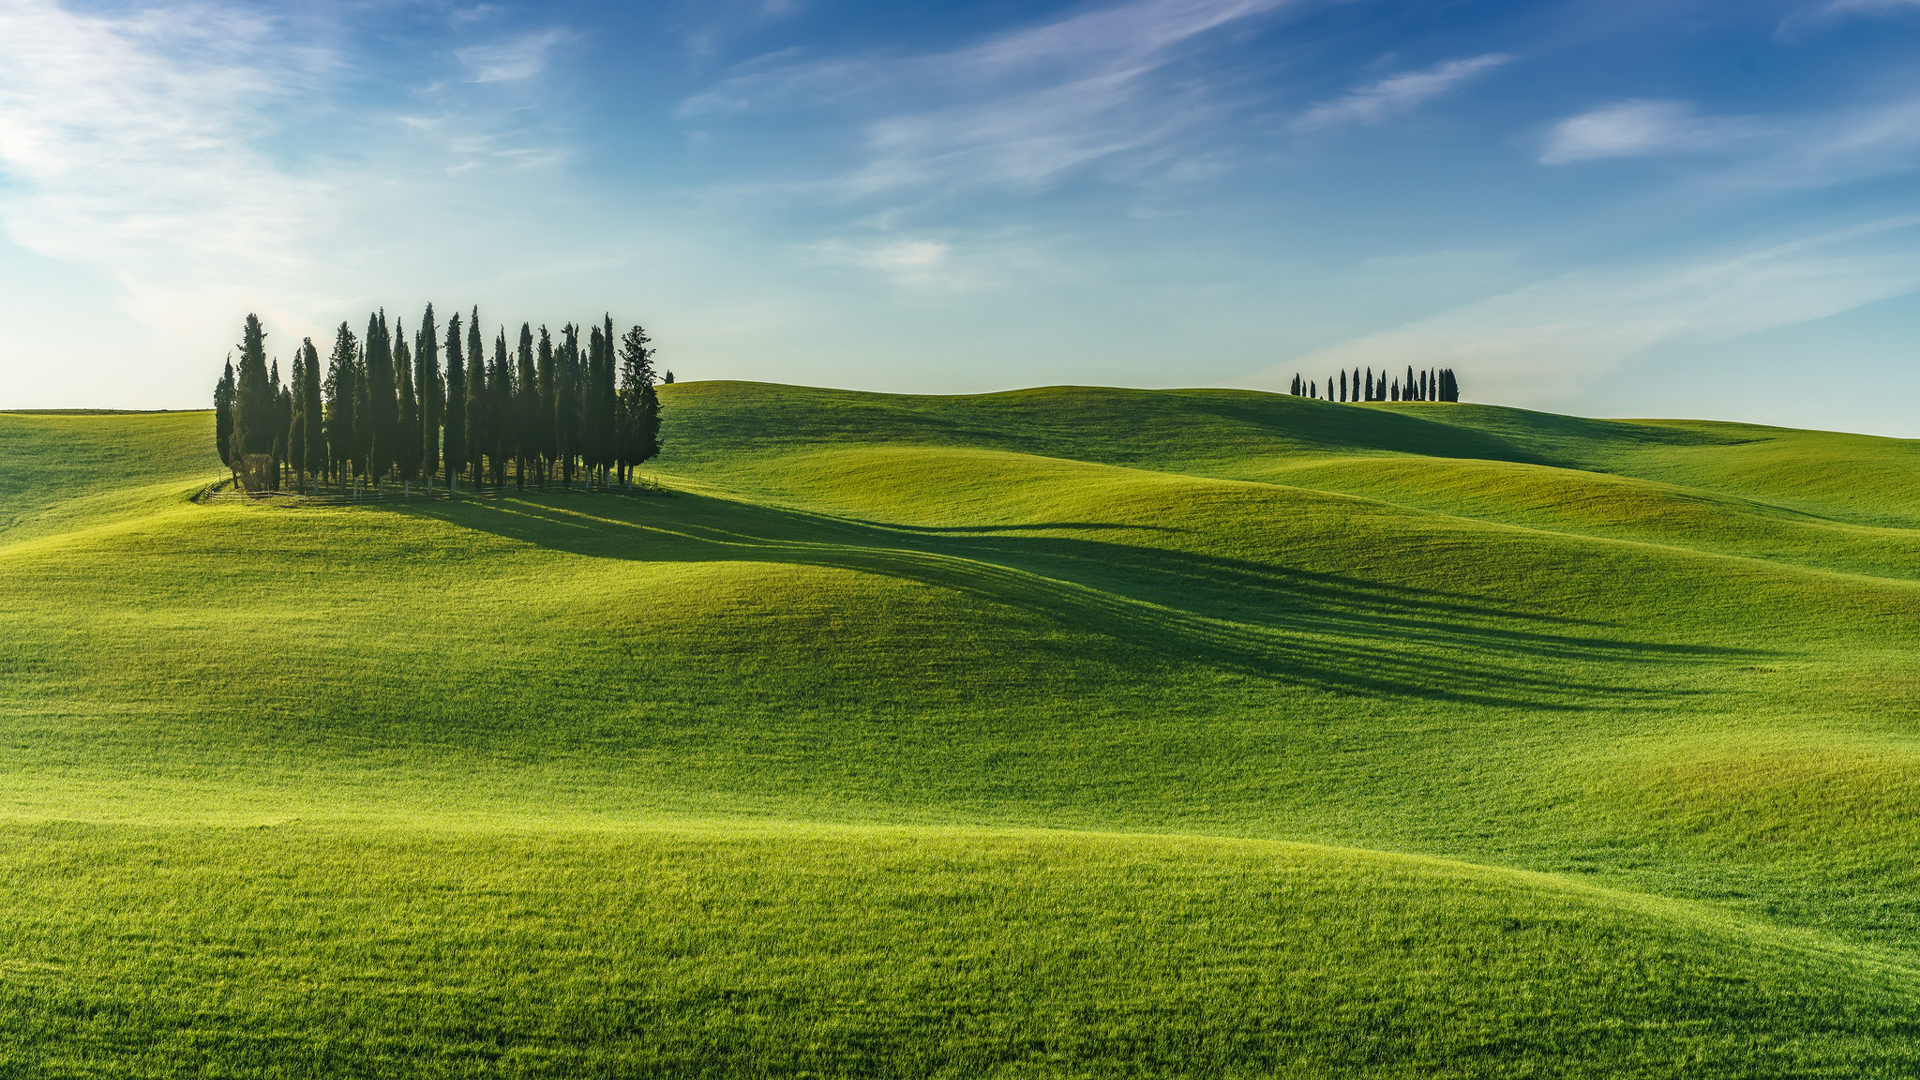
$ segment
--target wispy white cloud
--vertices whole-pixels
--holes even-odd
[[[1172,89],[1160,77],[1220,28],[1288,6],[1293,0],[1136,0],[1082,12],[934,55],[884,55],[808,61],[781,59],[755,64],[681,104],[682,118],[799,106],[853,109],[864,126],[864,158],[831,185],[841,195],[856,197],[922,187],[981,185],[1032,187],[1046,184],[1079,167],[1127,154],[1151,153],[1217,116],[1218,107],[1193,85]]]
[[[136,315],[149,324],[168,325],[203,316],[209,304],[225,303],[265,275],[281,276],[297,267],[305,244],[333,215],[333,194],[329,186],[275,167],[247,139],[270,130],[267,106],[301,93],[328,71],[329,57],[310,50],[274,48],[274,71],[232,63],[229,58],[255,54],[272,33],[269,22],[215,7],[183,7],[158,15],[116,19],[74,13],[49,0],[15,0],[0,8],[0,170],[11,182],[0,188],[0,219],[16,242],[44,254],[110,272],[125,288]]]
[[[1496,388],[1500,401],[1537,407],[1565,407],[1578,400],[1580,391],[1631,357],[1654,345],[1675,340],[1719,340],[1773,327],[1796,324],[1920,289],[1920,215],[1875,220],[1780,241],[1656,262],[1584,269],[1480,300],[1442,314],[1325,349],[1250,376],[1246,384],[1277,389],[1297,370],[1313,374],[1369,366],[1379,368],[1450,366],[1472,371],[1478,384]]]
[[[1631,100],[1596,109],[1561,121],[1550,130],[1538,159],[1544,164],[1561,164],[1600,159],[1727,149],[1765,133],[1767,127],[1750,118],[1702,116],[1689,103],[1672,101]]]
[[[1300,117],[1297,126],[1307,130],[1351,123],[1371,124],[1408,111],[1428,100],[1448,92],[1477,77],[1512,60],[1511,55],[1495,53],[1470,58],[1450,60],[1425,70],[1398,74],[1356,89],[1336,100],[1313,108]]]
[[[550,50],[571,37],[566,31],[556,28],[523,34],[507,40],[455,49],[455,55],[469,70],[469,81],[480,83],[517,82],[536,78],[544,73],[548,64]]]

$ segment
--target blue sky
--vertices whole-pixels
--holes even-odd
[[[428,299],[443,313],[479,304],[483,322],[643,321],[682,377],[762,379],[914,392],[973,391],[1052,383],[1283,388],[1294,370],[1453,365],[1469,398],[1596,415],[1705,416],[1920,436],[1920,0],[1497,3],[1256,0],[892,4],[797,0],[641,4],[112,2],[0,0],[0,406],[199,406],[247,311],[263,315],[276,353],[381,304],[411,325]]]

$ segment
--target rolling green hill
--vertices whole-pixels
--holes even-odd
[[[0,1076],[1911,1076],[1920,1061],[1920,443],[1734,424],[1599,421],[1456,403],[1344,405],[1244,392],[1057,388],[968,397],[907,397],[733,382],[667,386],[663,499],[567,492],[354,507],[189,502],[216,473],[208,415],[0,415]]]

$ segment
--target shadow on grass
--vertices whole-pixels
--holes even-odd
[[[1767,651],[1627,639],[1607,624],[1493,605],[1479,598],[1197,553],[1075,537],[998,535],[1009,531],[1104,530],[1180,531],[1171,527],[1069,522],[1013,526],[925,529],[889,526],[697,495],[640,501],[616,496],[507,498],[369,509],[437,520],[576,555],[661,562],[745,561],[835,567],[931,584],[1044,616],[1062,624],[1108,636],[1137,652],[1119,662],[1186,661],[1289,684],[1364,695],[1457,700],[1485,705],[1549,709],[1666,704],[1680,691],[1614,679],[1628,662],[1750,661]]]

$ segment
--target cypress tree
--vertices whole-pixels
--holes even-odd
[[[1362,400],[1369,401],[1375,400],[1375,389],[1373,377],[1370,366],[1365,372],[1364,397]]]
[[[515,394],[517,485],[524,490],[527,468],[539,457],[541,419],[539,410],[540,398],[534,355],[532,330],[529,323],[523,322],[516,351],[516,390]]]
[[[537,352],[537,397],[536,401],[540,482],[543,488],[547,484],[556,454],[555,419],[555,396],[556,365],[553,342],[548,328],[544,325],[539,330]]]
[[[443,383],[439,355],[439,343],[433,306],[430,302],[425,308],[415,350],[416,374],[416,391],[419,396],[422,443],[421,450],[421,472],[430,490],[440,468],[442,439],[441,432],[446,405],[446,389]]]
[[[482,337],[478,325],[477,305],[472,310],[467,330],[466,349],[467,398],[466,419],[466,454],[476,488],[481,482],[484,455],[489,451],[490,426],[489,403],[491,396],[488,391]]]
[[[571,487],[574,459],[578,446],[578,328],[569,322],[562,328],[562,341],[556,357],[555,430],[558,455],[560,460],[563,486]]]
[[[448,323],[446,338],[446,375],[443,455],[447,471],[450,495],[457,490],[457,477],[466,464],[467,447],[466,430],[467,386],[466,371],[462,350],[461,317],[457,310]]]
[[[235,395],[236,389],[234,368],[229,354],[223,375],[216,385],[214,397],[216,425],[216,447],[223,464],[233,472]]]
[[[240,364],[237,374],[234,415],[235,427],[236,465],[248,470],[252,455],[270,455],[273,449],[277,404],[267,369],[264,348],[264,331],[256,314],[249,314],[245,320]]]
[[[370,480],[377,486],[399,465],[402,439],[399,418],[398,382],[395,366],[394,340],[382,309],[373,318],[367,344],[367,375],[372,441],[370,449]]]
[[[602,464],[605,433],[601,428],[602,408],[602,370],[607,364],[609,350],[600,325],[589,328],[587,357],[582,388],[581,449],[586,470],[588,487],[591,489]]]
[[[306,359],[304,348],[295,351],[290,374],[291,422],[288,438],[288,455],[297,488],[302,495],[306,493],[307,452]]]
[[[1348,394],[1346,373],[1343,369],[1340,374],[1340,395],[1339,400],[1343,403],[1347,401]]]
[[[396,466],[403,483],[403,489],[409,494],[412,480],[417,478],[424,440],[420,430],[419,404],[415,389],[413,374],[413,359],[400,322],[395,320],[395,365],[399,383],[398,394],[396,453]]]
[[[283,469],[291,463],[291,449],[292,429],[294,416],[292,395],[288,385],[281,384],[275,396],[276,408],[276,437],[272,475],[272,485],[275,490],[283,490]],[[274,380],[278,382],[278,366],[276,358],[273,370]]]
[[[492,426],[490,433],[490,452],[493,464],[492,470],[495,487],[504,487],[506,460],[513,454],[517,439],[514,411],[513,371],[502,326],[497,333],[493,359],[489,374],[490,403],[489,414]]]
[[[301,350],[304,373],[301,396],[303,415],[302,424],[305,440],[303,451],[305,469],[318,478],[326,469],[327,443],[323,426],[322,399],[320,364],[317,351],[310,338],[304,338]],[[302,473],[302,490],[305,491],[306,474]]]
[[[372,480],[373,415],[367,359],[368,349],[367,343],[362,341],[355,368],[354,435],[355,493],[359,494],[360,480]]]
[[[356,462],[358,422],[355,409],[359,396],[357,389],[357,343],[348,323],[343,321],[337,331],[336,342],[330,357],[326,388],[328,397],[326,423],[331,462],[335,478],[344,492]]]
[[[599,369],[600,385],[597,397],[599,413],[596,424],[599,432],[599,454],[602,488],[606,487],[618,457],[618,362],[615,352],[616,342],[610,313],[604,313],[601,329],[602,349],[602,361]]]
[[[631,487],[632,471],[659,453],[659,402],[654,388],[653,351],[647,347],[651,340],[640,325],[635,325],[621,338],[620,357],[620,384],[616,426],[618,433],[617,457],[623,486]]]

